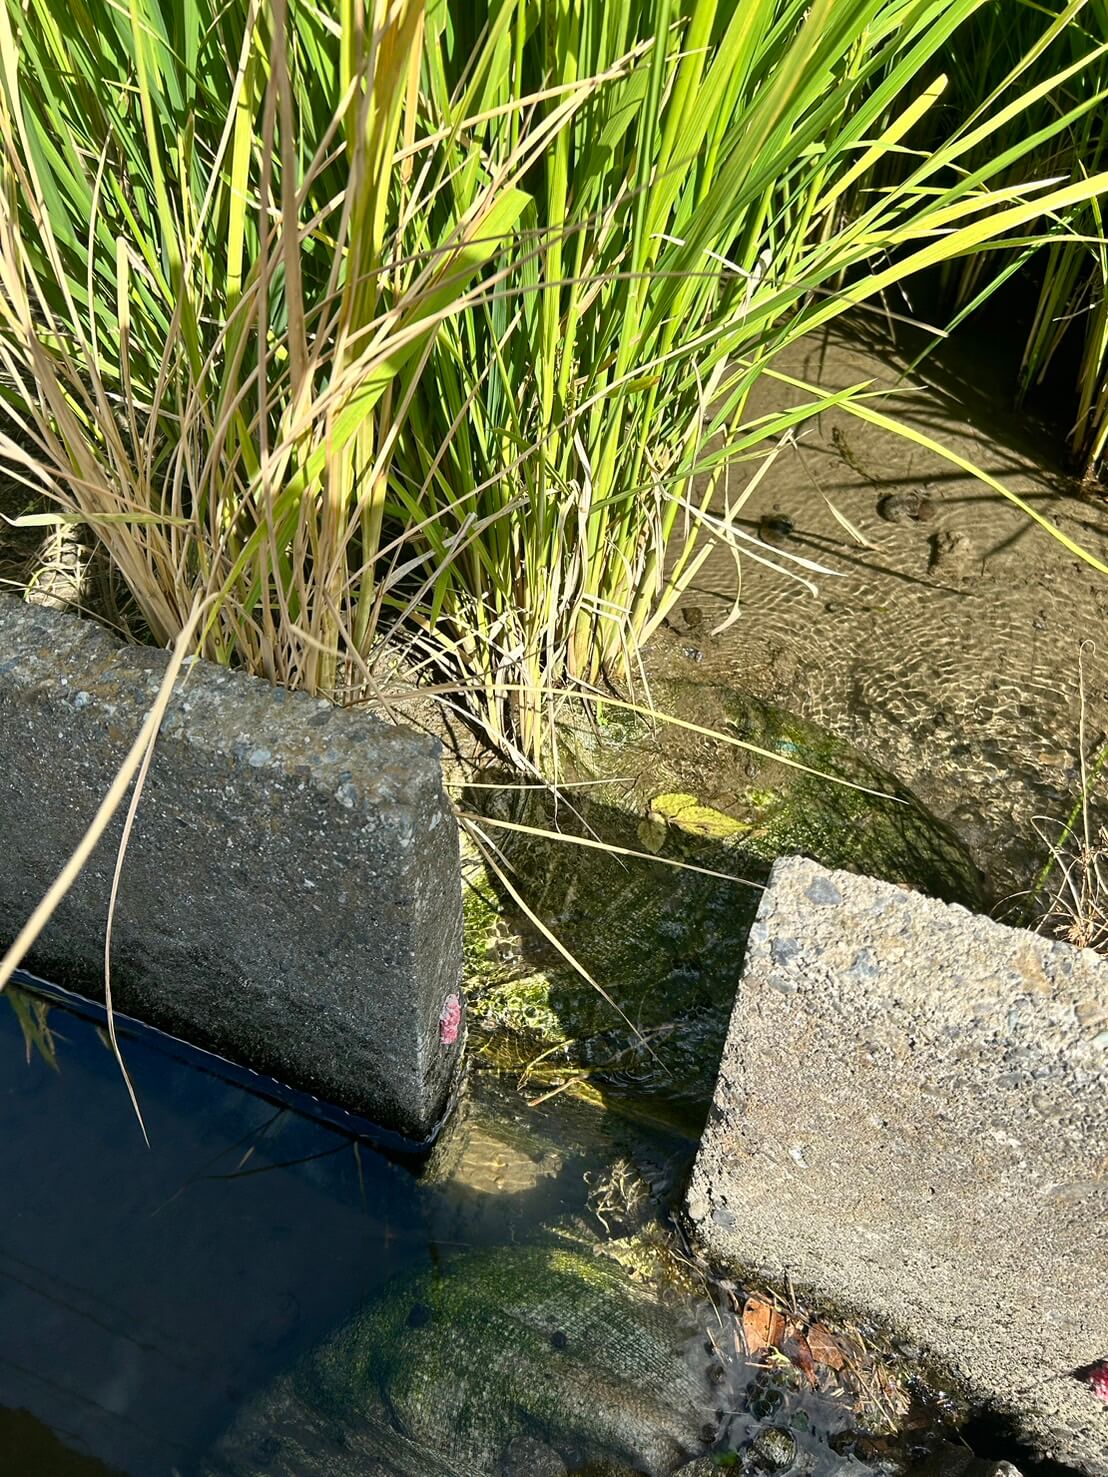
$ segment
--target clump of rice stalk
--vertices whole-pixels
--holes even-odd
[[[1038,914],[1036,922],[1040,931],[1063,939],[1076,946],[1108,954],[1108,828],[1094,816],[1094,794],[1108,760],[1108,739],[1102,741],[1090,761],[1087,747],[1084,654],[1092,645],[1087,643],[1079,655],[1080,717],[1078,739],[1081,785],[1080,793],[1060,830],[1054,835],[1043,820],[1036,827],[1049,855],[1030,891],[1030,905]]]
[[[1108,829],[1092,816],[1091,798],[1096,782],[1108,759],[1108,742],[1101,746],[1090,766],[1082,753],[1082,788],[1077,802],[1058,834],[1052,835],[1041,821],[1036,827],[1050,854],[1032,890],[1032,902],[1038,905],[1037,927],[1042,931],[1077,946],[1108,954]]]
[[[1108,832],[1103,825],[1093,828],[1083,825],[1065,827],[1060,837],[1049,842],[1051,856],[1048,870],[1043,879],[1044,886],[1052,877],[1051,890],[1039,924],[1041,930],[1081,948],[1090,948],[1102,953],[1108,952]]]
[[[483,156],[469,120],[457,117],[447,138],[421,129],[420,88],[424,6],[417,0],[315,7],[278,0],[133,0],[121,7],[112,0],[0,2],[2,198],[0,202],[0,456],[10,472],[54,503],[59,523],[86,523],[106,546],[158,644],[175,639],[197,600],[208,604],[199,646],[208,657],[316,691],[337,693],[370,654],[397,546],[387,515],[387,481],[399,427],[440,323],[495,287],[496,273],[478,277],[529,201],[520,181],[593,84],[565,89],[534,119],[521,121],[495,161]],[[448,141],[451,161],[467,171],[441,208],[441,158]],[[438,229],[433,241],[420,224],[434,211]]]
[[[726,541],[741,562],[781,559],[735,525],[742,500],[728,493],[728,464],[765,455],[798,424],[835,402],[860,411],[866,386],[753,419],[746,411],[750,391],[787,343],[935,265],[1017,238],[1038,220],[1096,196],[1105,179],[1008,182],[1024,150],[1014,139],[1034,98],[1021,99],[1013,83],[954,120],[941,105],[959,28],[980,9],[975,0],[754,0],[736,7],[705,0],[632,0],[619,6],[551,0],[537,8],[509,3],[475,8],[491,60],[483,69],[467,64],[473,40],[446,4],[428,13],[428,101],[439,118],[487,114],[481,134],[491,158],[512,142],[502,111],[515,96],[611,69],[617,58],[637,56],[634,69],[595,93],[537,161],[521,226],[549,244],[521,257],[513,240],[494,259],[509,287],[442,326],[400,436],[392,471],[403,518],[433,550],[434,584],[417,610],[424,652],[472,694],[493,737],[533,756],[550,744],[552,689],[634,681],[638,649],[688,587],[713,544]],[[943,124],[938,142],[919,154],[910,145],[930,114]],[[465,181],[466,159],[458,157],[450,178]],[[1050,28],[1034,45],[1050,52]]]
[[[1042,231],[989,257],[976,256],[949,273],[948,291],[961,321],[1013,276],[1024,285],[1033,309],[1017,373],[1017,401],[1022,403],[1058,370],[1061,348],[1076,341],[1080,346],[1068,443],[1075,469],[1084,480],[1097,478],[1108,449],[1108,256],[1102,198],[1094,194],[1044,218]],[[1030,97],[1030,106],[987,146],[994,154],[1003,148],[1010,157],[1008,181],[1015,184],[1028,168],[1056,177],[1097,174],[1108,162],[1108,145],[1102,123],[1105,89],[1108,84],[1108,0],[1080,0],[1061,9],[1049,31],[1053,45],[1041,45],[1042,9],[1030,3],[983,8],[970,30],[976,66],[959,80],[964,107],[980,102],[983,78],[998,95],[1007,87],[1018,87]],[[987,153],[980,149],[975,164]]]
[[[721,539],[744,561],[780,558],[741,530],[726,471],[734,459],[764,456],[801,421],[836,403],[872,418],[863,385],[755,419],[746,414],[749,393],[787,343],[933,265],[982,250],[1097,195],[1105,178],[1009,183],[1025,148],[1011,138],[1035,100],[998,92],[919,155],[909,145],[946,90],[945,57],[983,0],[623,0],[499,0],[462,7],[439,0],[309,6],[298,0],[66,0],[0,0],[0,395],[7,422],[0,453],[8,468],[103,540],[158,643],[172,640],[200,600],[205,655],[346,700],[368,689],[383,640],[410,639],[405,656],[459,690],[492,741],[525,762],[549,749],[554,694],[633,680],[639,650]]]

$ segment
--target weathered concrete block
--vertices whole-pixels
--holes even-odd
[[[198,661],[178,683],[159,738],[127,853],[112,936],[113,999],[116,1007],[197,1044],[422,1139],[443,1112],[465,1036],[451,1015],[461,967],[461,910],[457,829],[443,792],[436,740]],[[154,699],[169,659],[162,651],[122,646],[93,624],[0,597],[0,944],[9,943],[82,835]],[[122,819],[118,817],[26,962],[28,969],[102,999],[105,920]]]
[[[788,858],[776,864],[752,932],[712,1111],[692,1176],[687,1209],[702,1245],[719,1260],[793,1283],[818,1301],[880,1315],[929,1348],[962,1379],[969,1393],[1049,1458],[1097,1475],[1108,1473],[1108,1408],[1072,1373],[1108,1355],[1108,965],[1095,956],[887,884]]]

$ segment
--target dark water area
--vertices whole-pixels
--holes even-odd
[[[0,1228],[0,1471],[4,1474],[185,1473],[251,1391],[396,1273],[427,1265],[437,1253],[433,1210],[420,1200],[412,1173],[362,1140],[224,1079],[203,1059],[134,1024],[119,1022],[120,1042],[150,1136],[147,1148],[101,1023],[89,1013],[55,1002],[45,1022],[49,1037],[28,1047],[16,1012],[0,1000],[1,1177],[4,1210]]]
[[[119,1042],[151,1142],[145,1143],[98,1007],[50,988],[14,989],[0,1000],[0,1184],[0,1477],[189,1477],[244,1405],[395,1279],[415,1279],[465,1253],[529,1242],[539,1228],[565,1216],[587,1216],[596,1174],[623,1146],[614,1132],[576,1139],[560,1098],[538,1113],[515,1111],[518,1095],[496,1088],[496,1074],[471,1073],[466,1111],[488,1111],[511,1145],[517,1116],[525,1138],[517,1162],[501,1163],[503,1142],[478,1150],[476,1166],[428,1163],[368,1125],[117,1015]],[[675,1177],[693,1147],[680,1134],[650,1133],[647,1157]],[[550,1134],[535,1149],[535,1126]]]

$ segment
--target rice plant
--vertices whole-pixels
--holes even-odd
[[[498,60],[483,71],[466,68],[474,43],[439,5],[429,16],[430,94],[439,116],[479,112],[494,120],[513,97],[609,70],[620,58],[638,58],[631,72],[594,94],[538,161],[522,226],[546,244],[514,266],[515,241],[497,257],[512,287],[442,327],[400,438],[394,472],[402,519],[434,540],[435,588],[424,618],[425,650],[480,696],[494,736],[532,754],[543,748],[550,687],[634,679],[637,649],[687,587],[714,541],[727,541],[740,561],[780,558],[735,525],[742,501],[726,493],[728,463],[769,453],[786,432],[830,403],[816,389],[801,409],[752,421],[745,414],[750,390],[786,343],[932,266],[1027,232],[1041,218],[1094,198],[1104,181],[1009,183],[1025,147],[1018,140],[1023,115],[1039,101],[1017,90],[1032,54],[1055,55],[1069,23],[1041,27],[1002,88],[952,118],[944,103],[944,67],[957,53],[959,30],[981,7],[974,3],[867,0],[775,0],[739,5],[628,0],[618,6],[550,0],[536,26],[530,8],[505,4],[480,10],[497,28]],[[933,110],[939,135],[924,153],[910,147]],[[1070,109],[1075,121],[1105,91],[1097,70],[1096,87]],[[490,155],[505,144],[497,122],[482,130]],[[1094,46],[1077,66],[1101,60]],[[1041,132],[1062,132],[1063,115]]]
[[[284,0],[196,3],[33,0],[0,7],[4,200],[0,213],[0,374],[6,424],[0,451],[10,470],[55,501],[61,517],[86,521],[105,542],[159,644],[179,633],[196,598],[217,597],[201,641],[205,655],[315,690],[335,691],[338,671],[370,646],[382,595],[376,581],[387,477],[397,425],[439,322],[463,308],[497,242],[516,226],[526,197],[517,182],[586,90],[570,91],[489,168],[452,182],[449,220],[425,250],[409,252],[407,222],[432,208],[428,160],[442,144],[417,131],[423,7],[415,0],[379,0],[371,17],[350,0],[331,13],[302,5],[291,18]],[[465,134],[452,138],[452,156],[465,159]]]
[[[1068,446],[1077,473],[1086,480],[1096,479],[1108,448],[1108,253],[1102,197],[1094,194],[1045,219],[1042,231],[998,253],[963,263],[948,273],[948,297],[962,320],[1013,277],[1034,307],[1016,376],[1018,401],[1023,402],[1060,369],[1063,346],[1077,341],[1078,349]],[[1019,84],[1035,94],[1024,119],[1010,131],[1036,136],[1032,153],[1020,152],[1010,167],[1010,181],[1030,167],[1048,176],[1090,175],[1102,170],[1108,159],[1101,100],[1108,77],[1108,0],[1089,0],[1088,5],[1063,9],[1051,49],[1036,46],[1042,26],[1040,8],[1028,3],[984,8],[972,26],[972,45],[977,64],[973,76],[962,78],[962,105],[969,108],[979,102],[983,78],[993,87],[1018,69]],[[1070,65],[1060,77],[1055,74],[1060,54]]]
[[[727,469],[738,459],[766,457],[797,424],[835,402],[872,417],[866,385],[754,419],[746,411],[751,389],[790,340],[881,297],[920,270],[1017,241],[1101,194],[1106,178],[1020,177],[1020,163],[1104,98],[1095,45],[1049,63],[1083,3],[1045,22],[1006,83],[968,111],[942,103],[961,31],[983,0],[539,0],[304,3],[300,0],[1,0],[0,393],[6,418],[0,453],[8,468],[103,540],[158,643],[174,639],[199,600],[208,602],[199,645],[207,656],[345,700],[363,694],[385,649],[459,693],[492,742],[525,762],[547,750],[555,693],[633,681],[639,649],[719,540],[743,563],[781,557],[743,532]],[[1079,101],[1025,137],[1022,128],[1046,90],[1087,72],[1091,80]],[[1036,90],[1018,80],[1041,61]]]

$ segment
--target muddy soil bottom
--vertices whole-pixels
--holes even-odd
[[[893,771],[969,845],[1000,901],[1018,902],[1079,794],[1084,666],[1084,741],[1092,751],[1108,732],[1108,671],[1099,639],[1108,609],[1108,577],[1084,563],[1004,497],[929,449],[834,409],[810,424],[778,458],[748,503],[739,526],[764,537],[779,554],[801,554],[831,568],[814,597],[794,579],[748,563],[744,570],[740,619],[721,634],[712,631],[733,609],[735,568],[730,551],[717,546],[648,656],[648,670],[752,690],[829,728]],[[1108,562],[1108,500],[1078,488],[1057,463],[1058,439],[1029,418],[1012,413],[985,344],[949,345],[903,380],[904,353],[888,339],[821,335],[789,349],[779,367],[827,391],[869,380],[881,396],[871,404],[983,469],[1102,562]],[[766,381],[750,410],[802,401],[801,391]],[[854,541],[832,509],[844,515],[871,548]],[[755,464],[735,468],[732,496]]]

